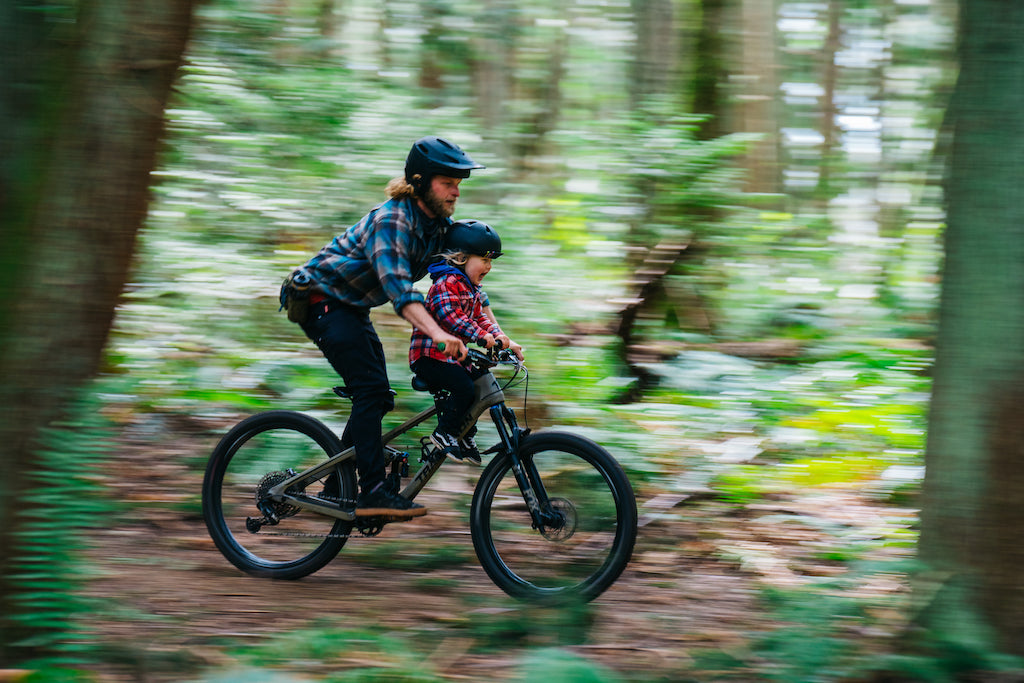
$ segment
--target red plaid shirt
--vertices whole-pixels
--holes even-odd
[[[479,342],[487,333],[496,337],[502,334],[502,330],[483,313],[487,298],[480,286],[473,285],[463,272],[443,262],[429,267],[433,282],[428,292],[425,305],[428,311],[445,331],[459,337],[466,343]],[[442,361],[458,362],[439,351],[430,337],[414,327],[411,338],[409,360],[410,364],[422,357],[427,357]]]

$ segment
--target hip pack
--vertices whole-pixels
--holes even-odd
[[[309,299],[313,283],[312,278],[303,270],[297,269],[286,277],[281,287],[279,298],[280,306],[279,310],[285,310],[289,321],[297,323],[305,323],[308,317],[310,304]]]

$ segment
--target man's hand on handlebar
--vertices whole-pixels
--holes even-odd
[[[493,353],[499,350],[509,349],[520,361],[524,359],[522,347],[511,340],[510,338],[503,334],[496,337],[489,333],[480,339],[479,344]]]
[[[505,335],[500,335],[496,340],[500,349],[508,349],[520,360],[524,360],[524,355],[523,348]]]
[[[467,349],[460,338],[450,335],[446,335],[443,337],[434,339],[436,345],[438,349],[447,356],[459,360],[464,360],[467,355]]]

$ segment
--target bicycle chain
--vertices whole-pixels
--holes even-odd
[[[358,519],[352,523],[357,529],[360,536],[371,537],[379,535],[383,529],[384,525],[395,520],[382,516],[378,517],[366,518],[366,523],[359,526]],[[315,534],[299,532],[269,531],[264,533],[262,527],[259,532],[267,536],[285,536],[303,538],[351,538],[354,534]],[[385,446],[385,466],[390,467],[396,457],[401,457],[405,464],[405,473],[408,473],[408,454],[396,450]],[[321,500],[337,503],[340,508],[344,502],[355,508],[357,500],[337,498],[321,494],[315,497]],[[428,446],[424,442],[420,461],[431,465],[437,457],[437,453],[428,452]],[[376,523],[370,524],[371,519]],[[425,441],[429,437],[423,437]]]
[[[261,528],[258,534],[266,536],[281,536],[301,538],[319,538],[328,539],[343,538],[348,539],[354,536],[371,537],[377,536],[382,531],[384,526],[387,522],[372,525],[366,524],[360,527],[354,520],[353,524],[358,530],[358,535],[350,534],[319,534],[300,532],[274,531],[265,531]],[[344,499],[321,495],[317,495],[317,499],[337,503],[340,508],[342,503],[349,503],[354,507],[356,501],[352,499]],[[381,519],[379,518],[366,518],[369,519]]]

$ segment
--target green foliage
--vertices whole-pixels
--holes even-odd
[[[439,676],[423,672],[410,666],[407,670],[396,669],[391,667],[385,667],[365,669],[359,669],[330,676],[326,680],[330,683],[442,683],[445,679]]]
[[[712,488],[720,495],[722,499],[729,504],[742,507],[762,497],[766,487],[763,479],[752,472],[742,472],[734,471],[719,475],[711,483]]]
[[[520,681],[543,681],[553,683],[617,683],[623,679],[607,669],[577,655],[559,649],[541,649],[530,653],[522,667]]]
[[[919,651],[913,654],[893,653],[881,657],[868,669],[879,677],[887,677],[891,680],[904,680],[925,683],[959,683],[963,681],[1017,679],[1024,673],[1024,663],[1018,658],[1007,657],[989,652],[982,652],[964,648],[962,643],[945,642],[940,638],[921,644]]]
[[[857,649],[855,642],[843,633],[849,628],[862,628],[870,623],[869,615],[860,601],[843,596],[837,591],[789,592],[767,589],[763,596],[773,614],[781,626],[759,637],[754,643],[755,652],[772,662],[773,666],[763,668],[768,680],[785,681],[835,680],[857,674],[864,661]]]
[[[245,667],[219,672],[206,674],[196,680],[202,683],[305,683],[312,680],[293,672],[281,673],[267,670]]]
[[[706,680],[747,680],[753,671],[755,680],[784,682],[858,680],[876,667],[877,661],[859,634],[870,630],[877,619],[872,611],[880,606],[843,593],[853,589],[856,579],[848,578],[840,582],[792,589],[764,588],[760,596],[773,625],[765,630],[752,633],[748,645],[741,650],[700,650],[693,654],[699,671],[714,671],[716,675]]]
[[[464,183],[459,215],[485,218],[501,230],[507,251],[485,285],[505,329],[526,346],[532,375],[529,395],[530,427],[568,427],[609,447],[630,474],[642,504],[661,492],[710,491],[734,511],[776,496],[851,484],[897,504],[915,494],[917,481],[881,482],[888,465],[920,465],[931,351],[903,347],[903,337],[930,333],[941,223],[917,205],[904,208],[917,217],[903,238],[845,243],[844,223],[831,208],[799,201],[811,193],[745,195],[739,163],[758,139],[744,134],[698,140],[699,119],[682,114],[676,101],[633,102],[625,86],[635,44],[626,5],[444,1],[346,4],[343,41],[326,41],[316,25],[320,3],[299,0],[280,13],[264,2],[217,0],[199,5],[201,20],[169,120],[171,132],[133,280],[120,311],[107,363],[127,384],[117,390],[134,411],[232,416],[274,407],[336,413],[340,423],[347,407],[329,392],[338,379],[308,340],[277,311],[276,292],[283,276],[383,198],[383,185],[400,171],[409,142],[428,132],[450,136],[490,167]],[[216,675],[212,680],[425,681],[441,680],[424,662],[435,649],[438,633],[472,638],[476,651],[525,650],[522,680],[613,681],[614,676],[559,648],[587,642],[595,617],[591,608],[551,611],[501,605],[468,609],[450,624],[415,625],[394,633],[312,628],[231,652],[246,669]],[[695,667],[714,672],[718,680],[750,680],[763,669],[776,680],[809,680],[857,672],[844,624],[869,622],[859,604],[799,591],[767,594],[765,608],[780,616],[780,629],[755,636],[755,652],[695,652]],[[658,384],[633,405],[611,403],[634,380],[622,365],[612,300],[629,296],[637,257],[661,240],[694,242],[636,327],[643,339],[670,351],[643,366]],[[413,572],[413,589],[448,591],[442,570],[474,563],[467,546],[355,538],[344,550],[346,561]],[[375,312],[397,397],[396,422],[426,403],[408,389],[407,326],[385,307]],[[714,346],[721,341],[780,339],[799,341],[799,355],[780,363],[740,358]],[[851,566],[866,549],[837,533],[835,541],[812,551]],[[854,184],[873,182],[882,164],[844,162]],[[817,151],[787,148],[798,172],[818,164]],[[905,528],[871,544],[910,547],[917,533]],[[791,45],[821,47],[822,33],[787,38]],[[73,608],[47,603],[50,584],[33,598],[56,612]],[[351,667],[349,652],[380,665]],[[72,618],[57,617],[51,622],[76,629]],[[510,67],[493,79],[485,67]],[[194,515],[195,498],[180,504]]]
[[[42,670],[45,680],[79,680],[73,668],[92,661],[96,651],[96,643],[87,626],[88,614],[97,607],[77,593],[90,571],[81,561],[87,532],[111,519],[120,509],[119,503],[104,496],[94,470],[106,455],[112,435],[110,426],[102,415],[103,400],[97,395],[105,389],[97,384],[73,402],[66,419],[50,426],[42,436],[42,445],[38,452],[38,467],[27,474],[28,504],[20,511],[16,551],[11,561],[15,611],[5,617],[19,627],[20,638],[7,644],[20,653],[25,667]]]
[[[535,646],[542,645],[554,647],[570,646],[585,642],[595,619],[595,607],[587,604],[575,604],[554,608],[550,608],[514,603],[498,611],[493,608],[469,611],[467,630],[474,638],[474,648],[486,652],[495,652],[504,650],[511,646]]]
[[[242,680],[258,683],[275,683],[280,680],[315,680],[333,683],[433,683],[448,679],[433,671],[423,649],[435,650],[438,642],[436,635],[422,641],[414,638],[400,638],[373,630],[324,628],[304,630],[282,635],[260,645],[232,649],[231,654],[241,665],[236,669],[209,673],[200,679],[206,683],[231,683]],[[523,652],[515,680],[527,681],[542,680],[557,683],[616,683],[623,680],[605,668],[556,646],[544,648],[533,648]],[[519,649],[513,639],[499,648],[506,653]],[[552,613],[547,618],[555,617],[564,626],[567,622]],[[569,644],[571,640],[563,637],[560,641]],[[350,658],[359,663],[352,666]]]
[[[233,651],[234,657],[245,663],[246,669],[218,674],[206,679],[211,682],[234,681],[237,677],[256,676],[245,680],[263,681],[295,680],[288,675],[272,673],[276,670],[291,672],[299,670],[318,671],[315,680],[328,681],[332,683],[365,683],[389,681],[404,683],[434,683],[442,680],[423,660],[422,655],[405,640],[370,630],[347,630],[327,628],[303,630],[282,635],[259,646],[244,647]],[[357,658],[361,663],[355,666],[345,663],[350,653],[358,653]],[[368,661],[379,662],[368,666]]]
[[[841,582],[794,590],[764,589],[762,598],[778,626],[756,636],[751,647],[752,658],[734,661],[734,666],[754,665],[765,680],[786,681],[879,680],[916,681],[931,683],[953,683],[966,680],[996,680],[1001,676],[1019,676],[1024,667],[1024,662],[1017,658],[966,648],[960,643],[945,642],[940,638],[921,639],[911,635],[900,642],[878,643],[879,652],[873,652],[858,635],[871,629],[877,620],[876,613],[885,607],[877,602],[869,603],[844,593],[854,589],[859,576],[875,571],[907,571],[907,566],[898,566],[890,562],[888,566],[861,566]]]

